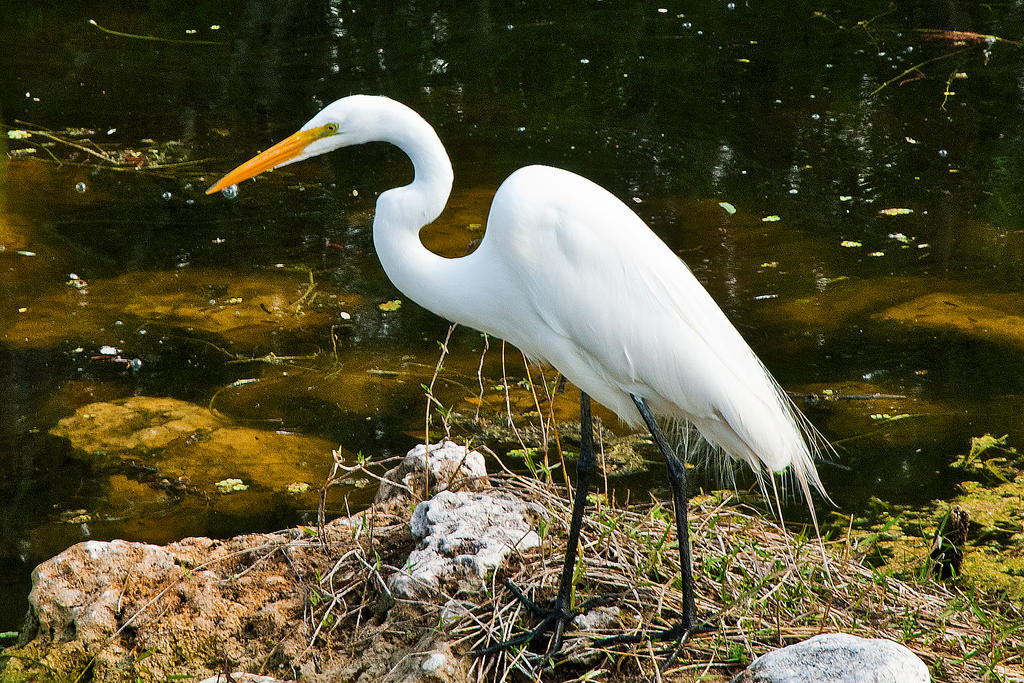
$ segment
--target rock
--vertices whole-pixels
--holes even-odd
[[[310,628],[315,628],[331,601],[311,603],[310,590],[323,575],[356,586],[377,584],[350,525],[332,522],[315,541],[301,530],[241,536],[222,541],[196,537],[163,546],[122,541],[80,543],[45,562],[34,571],[30,607],[20,641],[0,657],[0,681],[75,680],[87,672],[91,681],[102,683],[170,678],[186,673],[196,681],[213,676],[227,664],[232,670],[273,673],[279,679],[325,683],[342,679],[362,683],[380,681],[404,659],[418,657],[425,651],[414,648],[416,634],[397,638],[391,625],[360,622],[357,648],[352,647],[354,617],[332,631],[325,623],[314,648],[310,646]],[[375,524],[375,550],[387,563],[407,556],[408,532],[405,523]],[[422,659],[432,671],[455,670],[459,663]],[[442,677],[424,674],[423,681],[449,680]],[[334,612],[340,620],[345,612],[338,606]],[[446,653],[439,644],[429,650]]]
[[[409,523],[413,536],[420,540],[420,546],[411,552],[404,568],[389,578],[389,587],[395,597],[413,599],[424,598],[444,584],[454,584],[459,588],[479,590],[484,588],[483,580],[512,550],[524,551],[540,544],[540,538],[532,529],[533,507],[508,492],[478,493],[442,491],[431,500],[418,504]]]
[[[315,683],[344,680],[356,683],[453,683],[468,680],[472,660],[452,650],[446,629],[415,630],[395,623],[383,614],[391,601],[379,599],[386,582],[399,597],[454,584],[480,589],[482,578],[516,548],[525,549],[540,544],[530,521],[543,510],[507,492],[443,492],[416,508],[412,524],[385,504],[314,530],[302,528],[271,534],[251,534],[221,541],[197,536],[164,546],[118,540],[81,542],[35,568],[29,610],[20,640],[0,657],[0,683],[28,680],[75,680],[87,673],[91,682],[106,683],[187,675],[193,680],[217,680],[217,671],[234,670],[234,680],[258,683],[299,680]],[[119,433],[125,449],[180,442],[179,434],[191,434],[192,414],[173,402],[167,406],[163,427],[134,418],[124,420]],[[476,486],[486,481],[482,456],[446,442],[440,445],[436,481],[445,481],[444,471]],[[452,620],[472,610],[475,604],[451,601],[450,607],[436,606]],[[377,572],[382,566],[407,568],[389,579]],[[411,452],[408,460],[416,459],[422,462],[423,448]]]
[[[1017,294],[995,294],[968,297],[946,292],[933,292],[892,307],[878,314],[877,317],[928,330],[951,330],[963,335],[988,342],[994,341],[1018,348],[1024,347],[1024,317],[1018,314],[1024,307],[1024,296]]]
[[[928,683],[931,679],[926,665],[907,648],[892,641],[881,639],[867,639],[842,633],[820,635],[769,653],[759,658],[745,670],[732,679],[732,683],[803,683],[810,680],[819,683]]]
[[[416,645],[392,658],[394,667],[381,679],[381,683],[459,683],[470,680],[468,660],[453,653],[449,644],[441,640],[444,634],[427,634]]]
[[[126,399],[89,403],[59,421],[50,433],[68,440],[79,457],[115,468],[139,471],[152,481],[170,481],[175,489],[209,497],[218,512],[242,512],[255,506],[271,506],[275,490],[284,482],[303,482],[310,485],[306,497],[311,503],[316,500],[316,490],[325,479],[333,443],[314,436],[277,432],[233,425],[214,415],[208,408],[172,398],[139,396]],[[237,478],[249,488],[243,495],[222,496],[216,483]]]
[[[334,302],[329,305],[298,307],[293,303],[309,290],[309,279],[296,272],[263,272],[244,276],[227,270],[190,268],[163,272],[149,271],[130,272],[111,279],[90,279],[88,287],[73,289],[61,282],[46,291],[15,292],[9,304],[11,311],[23,306],[29,310],[0,326],[0,340],[7,344],[31,348],[50,347],[68,339],[87,340],[87,345],[118,344],[123,336],[114,332],[116,320],[129,319],[146,321],[146,325],[212,334],[245,348],[265,348],[280,333],[330,325],[338,307],[353,310],[362,306],[360,296],[344,293],[324,294],[317,302]],[[319,292],[330,285],[317,282]]]
[[[196,537],[165,546],[120,541],[83,541],[35,568],[29,611],[22,637],[28,639],[9,652],[17,653],[0,674],[1,680],[20,680],[19,668],[41,660],[55,679],[73,679],[88,668],[92,681],[129,681],[124,669],[136,647],[155,653],[144,661],[149,670],[180,673],[182,667],[227,660],[247,667],[258,668],[273,646],[265,647],[250,635],[264,630],[282,634],[303,612],[303,594],[291,581],[284,586],[273,581],[291,571],[289,564],[277,560],[243,576],[247,563],[286,545],[292,539],[283,535],[251,535],[223,542]],[[298,658],[305,644],[300,642],[282,646],[281,659]]]
[[[133,571],[156,581],[177,569],[173,555],[164,548],[153,545],[115,540],[109,542],[91,541],[80,543],[36,567],[32,574],[32,589],[29,596],[29,604],[40,631],[59,643],[81,638],[82,642],[99,642],[115,633],[120,626],[121,602],[123,595],[120,585],[109,580],[127,565]]]
[[[573,626],[582,631],[597,631],[614,628],[619,625],[621,612],[620,608],[612,606],[604,606],[591,609],[585,613],[579,614],[573,618]]]
[[[924,295],[941,287],[940,280],[925,277],[883,276],[872,278],[840,278],[832,282],[822,291],[808,297],[782,297],[765,304],[772,318],[784,321],[792,325],[815,325],[817,330],[838,329],[849,321],[888,307],[896,306],[912,297]]]
[[[431,445],[428,452],[424,444],[420,444],[408,452],[402,463],[385,474],[379,488],[376,498],[377,502],[407,501],[416,497],[422,499],[429,486],[430,493],[447,490],[461,490],[478,491],[490,486],[483,456],[477,451],[471,451],[451,441],[445,440]]]

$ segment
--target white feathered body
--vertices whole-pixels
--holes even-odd
[[[528,166],[513,173],[495,193],[481,244],[471,255],[449,260],[427,250],[419,240],[418,231],[441,213],[450,193],[453,176],[450,161],[433,128],[409,108],[386,98],[354,96],[330,104],[304,128],[336,122],[339,132],[300,158],[343,146],[381,139],[399,146],[412,160],[417,177],[411,184],[382,193],[378,200],[374,226],[374,244],[387,275],[407,297],[441,316],[509,341],[533,359],[551,364],[570,381],[632,425],[641,421],[630,394],[644,398],[658,416],[692,423],[708,441],[732,457],[746,461],[757,472],[791,470],[806,493],[809,484],[822,490],[814,465],[818,437],[690,270],[625,204],[603,188],[571,172],[544,166]]]

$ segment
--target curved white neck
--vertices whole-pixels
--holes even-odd
[[[428,250],[420,241],[419,230],[439,217],[446,204],[453,184],[453,172],[450,160],[437,134],[427,122],[409,109],[403,107],[398,111],[402,118],[400,125],[390,127],[393,132],[383,140],[399,147],[412,161],[415,173],[413,183],[386,191],[378,197],[373,227],[374,245],[385,272],[394,285],[407,297],[432,312],[453,321],[479,327],[474,312],[478,298],[471,294],[486,284],[477,280],[486,275],[478,272],[472,255],[455,259],[444,258]]]

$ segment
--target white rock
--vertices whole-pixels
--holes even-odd
[[[575,616],[573,620],[573,625],[578,629],[584,631],[595,631],[612,628],[618,625],[621,611],[618,607],[610,606],[603,606],[594,608],[582,614]]]
[[[391,668],[386,675],[379,679],[370,679],[377,683],[463,683],[472,679],[468,670],[468,658],[457,656],[452,652],[450,644],[444,641],[444,633],[432,633],[424,636],[412,647],[405,651],[395,653],[391,660]]]
[[[52,635],[60,641],[78,638],[86,642],[99,642],[116,632],[120,624],[120,603],[125,581],[123,575],[132,571],[158,576],[177,571],[173,556],[164,548],[153,545],[114,540],[109,542],[89,541],[80,543],[37,566],[32,573],[32,589],[29,595],[30,609],[42,632]]]
[[[733,678],[732,683],[804,683],[808,681],[819,683],[929,683],[930,676],[926,665],[907,648],[890,640],[862,638],[848,634],[837,633],[820,635],[769,653],[759,658],[744,671]]]
[[[430,445],[429,452],[422,443],[410,450],[400,465],[385,474],[376,497],[378,502],[410,498],[410,492],[423,497],[428,484],[431,493],[446,489],[480,490],[489,486],[483,454],[476,451],[469,451],[463,446],[447,440]],[[427,482],[424,484],[424,473],[427,473]]]
[[[491,570],[497,567],[512,550],[523,551],[541,544],[539,537],[532,529],[533,507],[508,492],[475,493],[443,491],[430,500],[418,504],[409,523],[412,534],[420,540],[420,546],[411,552],[405,567],[390,578],[389,586],[395,597],[415,599],[422,598],[441,586],[441,582],[454,582],[460,587],[478,590],[484,588],[483,580]]]
[[[421,664],[421,670],[426,673],[433,673],[442,669],[448,662],[448,655],[443,652],[436,651],[427,655],[423,662]]]

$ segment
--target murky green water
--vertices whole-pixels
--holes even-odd
[[[178,12],[142,5],[8,3],[3,12],[1,130],[36,130],[31,138],[0,138],[0,305],[0,630],[18,627],[33,564],[84,538],[126,537],[160,542],[191,534],[223,535],[310,520],[317,495],[286,493],[291,478],[321,484],[330,466],[329,444],[377,458],[406,452],[423,424],[423,383],[429,382],[448,324],[408,303],[388,312],[378,305],[400,297],[384,276],[371,248],[370,225],[375,194],[410,177],[403,155],[380,144],[340,152],[245,185],[234,201],[201,193],[220,174],[297,128],[323,104],[351,92],[385,93],[414,107],[435,125],[453,157],[457,190],[430,243],[455,255],[480,234],[489,196],[507,174],[528,162],[561,166],[591,177],[628,202],[690,265],[785,387],[796,393],[889,394],[881,399],[844,398],[808,406],[812,419],[839,445],[842,467],[825,467],[824,478],[842,512],[859,512],[870,496],[912,504],[951,495],[955,479],[945,467],[973,436],[992,431],[1021,447],[1024,337],[1024,114],[1019,45],[919,31],[946,28],[1019,39],[1024,15],[1011,3],[970,4],[806,3],[594,3],[575,9],[469,2],[437,9],[416,4],[379,10],[348,2],[281,3],[220,1],[185,3]],[[228,496],[215,492],[198,446],[189,461],[126,464],[78,451],[51,429],[84,405],[130,397],[167,397],[212,410],[223,424],[318,439],[322,445],[283,463],[280,477]],[[482,339],[464,328],[456,332],[437,393],[445,404],[472,416]],[[486,402],[492,415],[502,406],[500,349],[494,343],[484,365]],[[169,169],[115,170],[87,151],[86,137],[127,163],[193,161]],[[331,511],[359,504],[371,493],[355,488],[332,491]],[[113,36],[86,21],[117,31],[218,44],[185,44]],[[505,354],[512,383],[525,375],[516,353]],[[660,466],[629,483],[661,482]],[[558,398],[559,414],[572,415],[571,396]],[[50,130],[72,146],[37,133]]]

